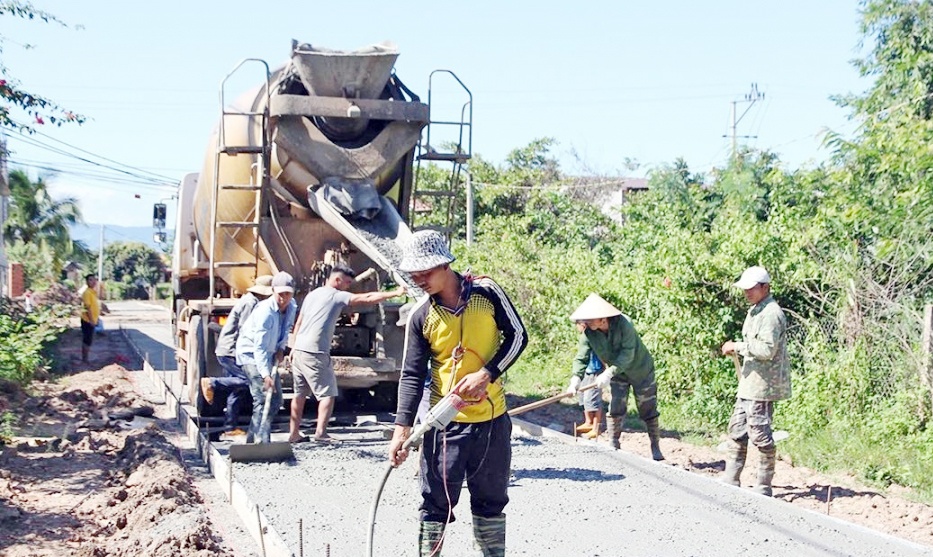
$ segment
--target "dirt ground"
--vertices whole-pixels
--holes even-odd
[[[0,452],[0,554],[12,557],[43,556],[234,556],[238,554],[213,523],[179,450],[164,433],[175,428],[171,422],[159,419],[159,407],[137,394],[127,370],[141,367],[118,332],[96,337],[89,366],[80,365],[80,331],[70,330],[59,345],[63,369],[48,381],[35,382],[30,397],[15,389],[0,387],[0,413],[10,409],[18,418],[15,441]],[[882,492],[864,487],[848,477],[828,477],[780,460],[775,479],[776,499],[933,547],[933,508],[909,501],[896,489]],[[679,441],[674,432],[666,432],[662,444],[667,464],[709,477],[718,475],[724,468],[723,455],[710,448],[693,446]],[[579,408],[570,404],[557,404],[521,415],[521,419],[566,431],[583,416]],[[622,439],[623,449],[649,458],[646,434],[627,430]],[[754,479],[751,465],[743,478],[746,487]],[[528,401],[510,396],[510,408]],[[756,462],[753,450],[748,462]]]
[[[163,434],[175,426],[158,418],[153,404],[139,397],[126,370],[141,367],[117,330],[96,337],[88,366],[80,363],[80,330],[68,330],[59,346],[63,377],[33,383],[31,397],[9,387],[0,394],[0,413],[9,410],[20,419],[14,427],[17,438],[0,452],[0,554],[11,557],[56,556],[94,557],[115,556],[234,556],[214,529],[179,451]]]
[[[908,490],[895,486],[883,491],[863,486],[851,476],[828,476],[803,467],[795,466],[781,455],[779,445],[776,472],[773,483],[774,497],[791,504],[927,546],[933,546],[933,507],[911,501],[905,497]],[[716,477],[725,470],[725,455],[713,448],[697,446],[680,441],[676,432],[663,431],[663,415],[661,447],[666,464],[708,477]],[[559,403],[521,415],[519,418],[571,434],[574,422],[583,422],[582,407],[570,404]],[[647,436],[644,432],[626,427],[621,440],[621,449],[651,459]],[[746,466],[742,476],[743,490],[751,487],[755,481],[758,453],[750,447]],[[509,396],[509,407],[514,408],[529,401]],[[608,442],[603,434],[596,442]]]

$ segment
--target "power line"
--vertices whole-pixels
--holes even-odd
[[[169,190],[175,190],[176,186],[153,184],[152,182],[99,173],[74,171],[54,166],[50,166],[39,161],[29,161],[21,159],[10,159],[10,163],[20,167],[30,168],[38,170],[42,170],[57,174],[63,174],[80,178],[84,178],[104,183],[96,183],[88,184],[89,187],[101,187],[125,192],[125,188],[119,188],[112,186],[107,183],[116,185],[125,184],[136,186],[155,192],[162,194]]]
[[[735,157],[737,150],[737,125],[757,101],[765,98],[765,94],[758,91],[757,83],[752,83],[750,92],[744,95],[744,99],[740,100],[731,101],[731,132],[732,156]],[[737,117],[737,104],[741,102],[746,102],[750,104],[741,115]],[[757,138],[757,136],[740,136],[743,138]]]
[[[57,139],[39,131],[35,131],[35,133],[74,150],[128,169],[150,175],[156,179],[170,183],[174,181],[173,179],[136,167],[99,155]],[[87,160],[72,154],[63,153],[83,161],[100,166],[107,166],[91,161]],[[114,171],[125,172],[117,168],[111,167]],[[36,141],[37,144],[42,145],[41,142]]]
[[[46,150],[50,152],[74,159],[89,165],[107,170],[122,175],[125,182],[127,177],[141,185],[148,185],[152,187],[175,187],[176,182],[169,178],[153,173],[140,170],[143,174],[101,163],[85,158],[25,136],[14,136],[17,140],[31,146]],[[77,174],[77,172],[69,171],[51,166],[51,163],[45,163],[48,170]],[[122,165],[128,168],[135,169],[127,165]],[[26,163],[26,166],[37,166]],[[123,164],[114,161],[115,164]]]

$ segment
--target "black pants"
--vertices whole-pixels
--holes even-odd
[[[487,518],[500,515],[509,501],[507,491],[510,474],[511,448],[511,420],[506,413],[492,420],[478,423],[463,423],[453,422],[443,431],[431,429],[424,438],[421,463],[421,480],[423,501],[420,510],[421,521],[454,522],[452,509],[457,505],[465,477],[470,495],[471,510],[473,515]]]
[[[81,319],[82,342],[84,346],[90,347],[93,341],[95,329],[95,325],[92,324]]]

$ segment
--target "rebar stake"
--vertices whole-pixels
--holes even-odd
[[[258,505],[259,504],[255,505],[257,520],[257,524],[261,545],[262,553],[263,557],[266,557],[266,549],[264,541],[264,534],[262,525],[261,520],[260,510]]]

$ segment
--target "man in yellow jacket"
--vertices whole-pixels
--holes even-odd
[[[82,339],[82,362],[88,363],[89,351],[93,341],[94,334],[100,315],[100,303],[96,291],[98,280],[97,276],[92,273],[85,276],[86,283],[86,287],[81,295],[82,303],[81,323]]]
[[[506,541],[506,516],[503,511],[507,504],[511,456],[511,422],[507,412],[501,377],[515,362],[527,345],[528,335],[516,309],[500,286],[489,278],[456,273],[449,265],[455,260],[441,234],[432,230],[419,230],[413,234],[405,245],[398,269],[408,275],[425,294],[411,310],[407,323],[394,435],[389,448],[389,461],[395,468],[406,460],[409,451],[403,445],[411,434],[427,376],[431,375],[430,399],[434,406],[450,392],[473,404],[463,406],[444,429],[432,429],[423,437],[420,468],[422,502],[420,508],[419,555],[436,557],[441,554],[447,524],[456,520],[453,513],[465,480],[470,494],[474,538],[484,557],[504,557]]]

